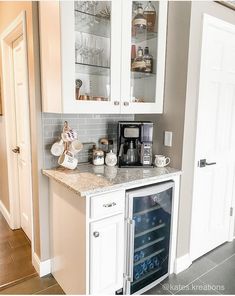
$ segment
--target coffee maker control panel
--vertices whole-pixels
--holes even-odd
[[[141,161],[142,165],[151,165],[152,163],[152,144],[150,143],[142,143],[141,148]]]

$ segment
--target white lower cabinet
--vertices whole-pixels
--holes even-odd
[[[90,294],[115,294],[115,291],[123,287],[123,273],[124,251],[124,214],[119,214],[114,216],[90,223],[90,290]]]

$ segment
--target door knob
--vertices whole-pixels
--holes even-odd
[[[123,106],[129,106],[129,102],[127,101],[126,100],[123,104],[125,105]]]
[[[95,238],[99,237],[99,235],[100,235],[98,231],[95,231],[93,234]]]
[[[20,152],[20,147],[17,146],[16,148],[12,149],[12,152],[19,154]]]
[[[118,101],[114,101],[114,105],[117,106],[121,103]]]
[[[216,162],[207,163],[206,159],[202,159],[198,162],[198,166],[202,168],[203,167],[214,165],[216,165]]]

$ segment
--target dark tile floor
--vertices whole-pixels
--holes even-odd
[[[145,294],[156,295],[166,294],[189,295],[211,295],[215,294],[230,295],[235,294],[235,239],[233,242],[224,244],[197,260],[186,270],[177,275],[172,275],[157,286],[146,292]]]

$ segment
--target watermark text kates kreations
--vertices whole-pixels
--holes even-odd
[[[172,284],[167,283],[162,285],[164,290],[168,290],[174,292],[176,292],[181,290],[204,291],[214,291],[212,290],[220,291],[224,291],[225,289],[224,285],[219,285],[201,284],[195,284],[193,283],[189,285]]]

